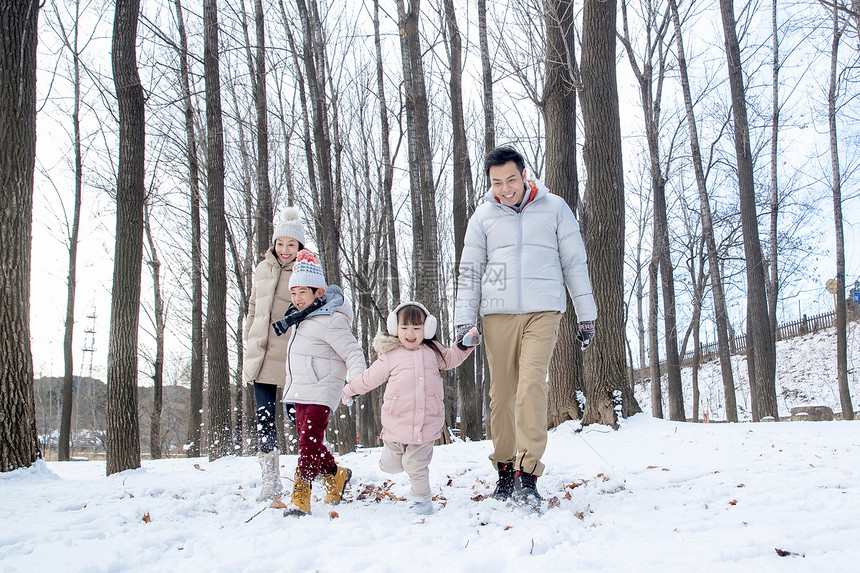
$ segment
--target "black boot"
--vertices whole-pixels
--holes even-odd
[[[506,501],[510,499],[513,491],[516,472],[514,471],[512,463],[497,463],[498,473],[498,479],[496,487],[492,495],[495,500]]]
[[[514,485],[514,490],[512,496],[513,500],[522,505],[528,506],[539,510],[542,501],[541,497],[537,490],[536,485],[537,476],[520,470],[517,474],[517,478]]]

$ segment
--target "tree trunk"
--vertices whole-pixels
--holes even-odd
[[[30,342],[30,271],[36,131],[36,60],[39,2],[32,0],[13,0],[5,3],[0,12],[0,100],[0,222],[0,290],[3,294],[3,311],[0,315],[0,473],[31,466],[40,455],[36,425],[32,354]]]
[[[659,358],[659,340],[657,331],[659,306],[658,281],[659,263],[653,256],[649,266],[649,323],[648,327],[649,341],[649,361],[651,384],[652,417],[663,418],[662,395],[662,379]]]
[[[830,64],[830,80],[828,94],[828,115],[831,161],[832,191],[833,197],[836,247],[836,317],[837,379],[843,420],[854,420],[854,414],[847,374],[847,345],[845,283],[845,263],[840,165],[839,161],[836,116],[838,67],[838,50],[844,27],[840,25],[838,9],[834,3],[833,10],[833,33]]]
[[[140,467],[137,379],[138,367],[138,328],[140,299],[143,228],[145,148],[145,105],[136,59],[137,28],[139,13],[139,0],[117,0],[112,41],[112,66],[119,111],[119,154],[116,195],[117,213],[107,378],[106,475]]]
[[[160,283],[160,263],[152,233],[150,211],[149,207],[144,205],[144,228],[150,252],[150,259],[148,263],[151,268],[153,283],[156,353],[153,367],[153,409],[151,413],[150,428],[150,455],[152,459],[161,459],[162,455],[161,446],[161,418],[163,402],[164,335],[165,329],[165,312]]]
[[[194,109],[191,98],[188,59],[187,39],[182,11],[181,0],[174,0],[180,40],[178,52],[180,67],[179,73],[186,133],[186,151],[189,169],[190,206],[191,228],[191,273],[192,293],[191,338],[190,399],[190,406],[187,443],[187,456],[198,457],[200,452],[203,400],[203,322],[202,299],[202,256],[200,210],[199,171],[197,148],[197,140],[194,127]]]
[[[263,254],[272,243],[273,223],[273,208],[269,176],[269,138],[267,115],[267,102],[265,48],[265,22],[262,4],[262,0],[254,0],[256,35],[257,40],[256,51],[256,79],[254,93],[257,121],[257,224],[257,239],[256,243],[258,256],[262,259]]]
[[[479,41],[481,57],[483,97],[484,131],[484,152],[488,153],[496,147],[495,137],[493,87],[492,73],[488,43],[486,9],[486,0],[478,0]]]
[[[453,156],[452,160],[453,174],[453,212],[455,269],[459,266],[469,214],[468,189],[472,187],[471,165],[469,156],[463,107],[462,86],[462,42],[457,22],[453,0],[444,0],[445,18],[450,45],[449,57],[450,65],[450,93],[453,129]],[[461,435],[475,441],[482,439],[483,431],[481,425],[482,405],[476,384],[474,352],[455,372],[460,399],[460,407]]]
[[[394,168],[389,144],[390,132],[388,113],[384,84],[385,79],[380,34],[379,11],[379,0],[374,0],[374,37],[376,61],[376,75],[380,115],[382,166],[383,175],[382,182],[382,195],[384,203],[385,232],[387,244],[387,249],[384,254],[387,262],[386,283],[395,306],[401,301],[399,278],[395,217],[394,216],[392,194]],[[383,317],[387,315],[388,309],[386,296],[382,311]]]
[[[769,266],[770,274],[767,292],[768,298],[768,313],[770,320],[770,330],[771,338],[775,344],[777,337],[778,327],[776,315],[779,289],[778,260],[778,219],[779,205],[778,182],[778,145],[779,123],[779,44],[777,20],[777,0],[772,0],[772,9],[771,13],[773,57],[772,68],[772,116],[770,162],[770,205]]]
[[[662,48],[667,27],[665,18],[662,22],[649,4],[646,9],[647,42],[641,68],[636,60],[628,29],[626,2],[622,0],[623,32],[621,40],[625,47],[631,66],[639,84],[646,138],[649,154],[651,186],[654,200],[653,219],[653,242],[654,258],[659,263],[664,309],[664,322],[669,416],[671,420],[681,421],[685,419],[679,359],[673,268],[671,258],[665,191],[667,181],[663,175],[660,154],[660,124],[661,98],[666,56]],[[655,64],[657,71],[656,79],[654,75]]]
[[[546,159],[545,182],[551,191],[563,198],[575,214],[579,206],[578,170],[576,153],[577,107],[575,84],[569,70],[576,66],[568,59],[574,57],[574,6],[570,0],[545,0],[544,5],[544,20],[546,32],[546,63],[542,107],[546,136]],[[575,340],[578,323],[572,303],[567,295],[567,308],[560,322],[557,342],[549,366],[548,405],[548,427],[553,428],[568,420],[578,420],[582,417],[576,391],[584,391],[581,347]]]
[[[209,460],[214,460],[233,453],[232,441],[228,352],[226,334],[226,223],[224,207],[224,159],[221,93],[219,70],[217,0],[204,0],[203,11],[204,33],[204,73],[206,100],[207,144],[207,195],[209,262],[208,267],[209,273],[208,304],[206,320],[206,333],[208,345]]]
[[[585,194],[585,243],[588,254],[590,275],[599,316],[599,334],[585,355],[586,405],[583,424],[597,423],[617,427],[612,391],[623,391],[622,412],[626,418],[640,410],[631,392],[626,391],[626,372],[623,277],[624,267],[624,187],[621,152],[621,140],[615,56],[616,0],[586,0],[583,11],[582,72],[583,87],[582,100],[585,139],[583,152],[588,175]]]
[[[73,218],[69,238],[69,268],[67,282],[67,300],[64,342],[64,377],[62,394],[63,398],[58,446],[58,461],[70,461],[70,442],[72,407],[72,398],[74,382],[73,345],[74,310],[76,293],[76,266],[82,195],[82,161],[80,119],[81,86],[80,75],[80,54],[78,50],[78,40],[80,13],[80,1],[76,0],[72,44],[64,34],[64,44],[71,52],[73,60],[74,108],[72,116],[74,142],[75,178],[74,205]]]
[[[702,222],[702,232],[708,249],[708,260],[716,322],[720,363],[724,392],[727,421],[738,422],[736,395],[731,364],[731,352],[727,310],[724,294],[719,255],[717,250],[708,193],[705,178],[692,100],[682,39],[680,18],[675,0],[669,0],[675,31],[675,37],[680,75],[690,138],[691,152],[700,202],[700,215]]]
[[[775,385],[775,365],[774,344],[771,337],[765,288],[765,271],[759,235],[754,183],[754,179],[743,75],[732,0],[720,0],[720,8],[725,38],[725,44],[731,92],[739,187],[741,217],[746,265],[749,319],[747,333],[748,346],[752,342],[755,376],[750,378],[752,414],[753,422],[768,417],[778,420]]]
[[[433,156],[429,133],[429,106],[423,68],[419,26],[420,12],[420,0],[408,0],[408,11],[404,5],[404,0],[397,0],[403,72],[404,76],[405,102],[407,122],[410,184],[413,224],[413,254],[412,291],[415,299],[421,301],[431,312],[438,316],[440,308],[440,296],[438,270],[438,239],[435,194],[432,167]]]

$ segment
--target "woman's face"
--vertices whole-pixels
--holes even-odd
[[[416,350],[422,343],[424,336],[424,324],[406,324],[400,319],[398,319],[398,338],[401,344],[408,350]]]
[[[299,242],[295,239],[288,237],[280,237],[275,240],[274,250],[279,262],[282,264],[286,264],[295,260],[299,249]]]

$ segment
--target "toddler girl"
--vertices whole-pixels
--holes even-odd
[[[379,356],[371,366],[345,386],[343,402],[348,404],[353,396],[363,394],[389,381],[384,394],[381,418],[383,428],[381,436],[384,444],[379,465],[385,473],[398,473],[405,470],[411,481],[410,509],[420,514],[430,514],[432,510],[429,470],[435,440],[440,437],[444,423],[443,383],[440,371],[454,368],[463,362],[481,339],[476,327],[471,329],[460,343],[449,348],[443,346],[436,335],[437,321],[422,304],[410,301],[399,304],[387,317],[387,333],[379,332],[372,343]]]

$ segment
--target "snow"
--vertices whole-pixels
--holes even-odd
[[[354,471],[345,501],[332,509],[321,502],[323,487],[315,483],[311,516],[285,518],[280,510],[255,502],[261,474],[255,457],[144,460],[142,468],[105,477],[105,462],[44,462],[0,476],[0,571],[259,571],[388,572],[641,571],[857,571],[860,558],[860,421],[700,424],[664,421],[642,413],[622,422],[619,430],[569,422],[551,431],[544,461],[548,468],[537,484],[546,501],[542,515],[485,498],[495,485],[495,474],[488,460],[490,442],[462,442],[436,447],[430,475],[435,498],[433,515],[418,516],[408,512],[409,479],[380,472],[378,447],[336,458]],[[805,340],[795,339],[790,352],[799,357],[794,367],[828,372],[820,377],[780,375],[779,382],[838,410],[838,398],[833,402],[835,375],[827,363],[827,332]],[[296,466],[296,456],[281,456],[281,473],[287,486]],[[387,488],[392,497],[360,496],[368,485],[378,492]]]

